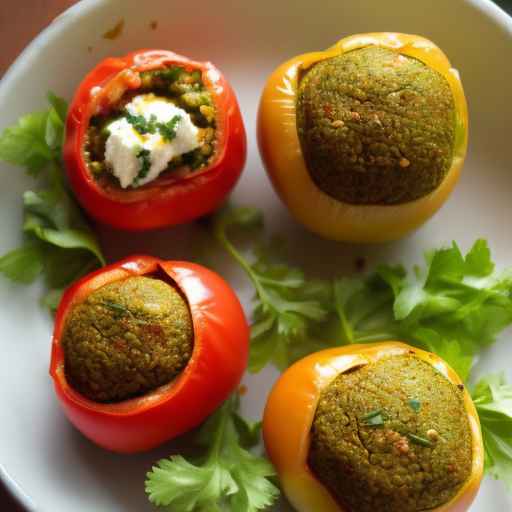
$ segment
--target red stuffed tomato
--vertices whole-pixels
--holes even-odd
[[[68,113],[63,155],[71,187],[85,210],[98,221],[124,230],[145,230],[188,222],[216,209],[236,183],[246,160],[246,137],[240,110],[233,90],[221,73],[210,62],[197,62],[166,50],[140,50],[119,58],[108,58],[99,63],[84,79],[77,89]]]
[[[164,261],[150,256],[133,256],[88,275],[67,290],[58,308],[53,336],[50,374],[53,379],[57,396],[69,420],[87,437],[104,448],[118,452],[130,453],[148,450],[197,426],[222,403],[237,386],[246,367],[248,355],[249,330],[241,305],[229,285],[218,275],[198,264],[176,261]]]

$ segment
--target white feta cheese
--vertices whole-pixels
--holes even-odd
[[[179,120],[176,126],[176,137],[170,141],[164,138],[158,129],[153,133],[142,134],[137,132],[133,125],[124,117],[111,123],[108,127],[110,134],[106,141],[105,160],[111,166],[113,174],[118,178],[122,188],[126,188],[130,186],[141,186],[157,178],[161,172],[165,170],[169,162],[176,157],[199,147],[197,127],[193,124],[189,114],[185,111],[164,98],[158,97],[153,94],[145,94],[134,97],[132,101],[126,105],[127,111],[133,115],[143,116],[145,120],[164,124],[179,116]],[[151,164],[145,176],[139,176],[144,161],[139,155],[142,150],[149,151],[148,157]]]

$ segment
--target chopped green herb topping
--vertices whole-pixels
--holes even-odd
[[[385,421],[385,415],[381,409],[377,409],[368,413],[360,418],[364,425],[373,427],[374,426],[382,426]]]
[[[419,400],[415,399],[412,399],[408,401],[409,406],[416,412],[420,412],[419,411],[421,407],[421,403]]]
[[[407,436],[413,443],[421,446],[428,447],[432,447],[433,443],[427,439],[423,437],[410,433],[408,433]]]
[[[374,410],[361,417],[362,420],[368,420],[379,415],[381,415],[382,411],[381,409],[377,409],[375,410]]]
[[[148,120],[143,115],[133,114],[125,110],[125,115],[127,120],[137,132],[143,135],[146,134],[154,134],[158,132],[164,140],[171,141],[176,137],[178,124],[182,118],[180,115],[176,115],[169,121],[165,123],[158,122],[156,117],[153,113]]]
[[[135,187],[142,179],[144,179],[148,174],[151,166],[150,151],[146,149],[142,149],[138,152],[137,157],[141,164],[141,168],[134,182]]]
[[[171,120],[166,123],[158,123],[157,125],[159,132],[164,139],[168,141],[172,141],[176,137],[177,131],[177,127],[182,118],[180,115],[175,115]]]
[[[143,115],[132,114],[126,110],[125,115],[127,120],[134,128],[137,132],[141,134],[145,134],[149,133],[152,134],[156,133],[158,124],[156,116],[153,113],[148,121]]]
[[[103,305],[117,313],[121,314],[125,314],[130,312],[127,308],[120,304],[109,301],[105,301],[104,300]]]

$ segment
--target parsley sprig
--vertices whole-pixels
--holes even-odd
[[[5,129],[0,136],[0,161],[24,168],[38,186],[36,190],[28,190],[23,195],[24,222],[22,226],[22,245],[0,257],[0,272],[13,281],[26,284],[31,283],[41,276],[45,279],[48,291],[43,300],[48,307],[55,309],[60,299],[63,289],[77,278],[106,263],[96,235],[91,229],[72,196],[65,180],[61,159],[61,154],[67,105],[65,101],[49,92],[48,96],[49,106],[46,110],[25,115],[14,125]]]
[[[203,511],[219,512],[225,510],[252,512],[265,509],[273,503],[279,492],[269,479],[276,473],[267,460],[252,453],[247,449],[259,441],[260,423],[252,424],[245,421],[237,412],[239,401],[237,396],[233,394],[205,423],[198,432],[196,440],[199,446],[206,450],[206,455],[191,462],[179,455],[159,461],[147,475],[146,490],[150,500],[153,504],[184,512]]]
[[[261,212],[252,208],[230,208],[218,214],[214,221],[214,233],[221,244],[237,261],[253,283],[256,291],[253,313],[251,368],[257,371],[270,362],[281,368],[289,366],[295,359],[313,351],[335,344],[339,345],[397,339],[437,353],[451,364],[465,380],[468,376],[474,359],[482,349],[494,343],[498,334],[512,322],[512,270],[496,271],[487,243],[478,239],[465,256],[455,242],[449,247],[437,249],[426,254],[424,266],[416,266],[410,273],[402,265],[380,265],[373,273],[354,277],[340,277],[331,281],[308,280],[300,269],[288,265],[281,259],[276,260],[272,252],[253,249],[249,256],[245,256],[230,239],[236,226],[246,231],[263,223]]]
[[[512,385],[508,384],[503,374],[492,374],[481,378],[474,388],[472,394],[473,400],[479,415],[484,440],[486,473],[497,479],[502,480],[509,491],[512,492]]]
[[[326,287],[322,283],[306,282],[302,270],[269,260],[266,247],[260,247],[258,252],[250,259],[244,256],[228,238],[228,232],[237,227],[247,229],[261,226],[263,219],[260,211],[252,208],[239,208],[235,209],[227,209],[217,215],[214,221],[214,233],[217,239],[245,271],[255,288],[256,300],[253,315],[254,322],[251,329],[251,351],[249,368],[253,373],[261,370],[268,362],[272,362],[282,370],[290,364],[289,350],[290,346],[306,337],[309,324],[318,324],[328,316],[328,309],[321,299]]]

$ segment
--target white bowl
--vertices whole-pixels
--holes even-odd
[[[307,0],[236,2],[226,0],[186,2],[167,0],[85,0],[64,13],[23,52],[0,83],[0,128],[7,126],[24,113],[43,107],[46,90],[51,90],[69,99],[85,73],[106,55],[119,55],[141,47],[161,47],[201,60],[210,60],[223,70],[238,92],[249,136],[249,161],[234,195],[235,202],[255,204],[265,209],[268,227],[286,235],[306,268],[329,275],[352,268],[355,255],[365,255],[371,264],[379,260],[418,262],[423,250],[455,239],[465,248],[478,237],[488,238],[499,265],[512,265],[512,241],[508,219],[512,218],[511,138],[512,20],[488,0],[375,1]],[[277,198],[262,169],[255,141],[255,117],[260,91],[269,72],[282,61],[297,54],[329,46],[344,35],[373,31],[395,31],[422,34],[437,43],[460,71],[470,106],[470,150],[461,181],[451,199],[431,221],[407,239],[375,248],[351,246],[320,240],[297,225]],[[175,445],[166,445],[147,454],[132,456],[112,455],[92,445],[70,426],[57,404],[48,374],[51,319],[38,303],[39,287],[24,288],[3,280],[0,288],[2,348],[0,360],[0,473],[11,490],[29,510],[90,512],[152,510],[144,494],[144,475],[159,458],[168,456]],[[197,232],[193,225],[162,233],[148,233],[135,236],[103,229],[102,237],[111,259],[137,251],[175,258],[193,258]],[[20,240],[21,193],[33,184],[20,170],[1,165],[4,184],[0,189],[0,253],[14,247]],[[512,509],[512,499],[506,495],[502,484],[486,480],[471,512],[503,512]],[[250,391],[244,399],[244,412],[258,417],[275,372],[267,369],[262,374],[245,378]],[[506,369],[512,378],[512,354],[505,337],[480,360],[477,372]],[[250,286],[226,257],[220,263],[220,268],[249,306]],[[103,39],[102,34],[122,19],[125,23],[121,36],[114,40]],[[156,20],[159,26],[153,31],[149,24]]]

